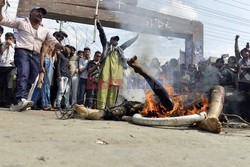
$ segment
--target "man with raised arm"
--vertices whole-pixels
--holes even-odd
[[[101,45],[102,43],[103,50],[100,62],[102,64],[102,68],[100,73],[99,80],[98,82],[102,82],[100,87],[100,83],[98,83],[97,102],[97,108],[100,109],[105,109],[105,107],[111,108],[115,105],[118,94],[119,87],[122,81],[123,77],[123,69],[127,69],[127,64],[123,51],[130,46],[138,39],[138,35],[119,46],[118,44],[119,38],[119,36],[115,36],[111,37],[110,41],[108,42],[103,28],[98,18],[98,16],[95,16],[97,20],[97,29],[99,30]]]
[[[46,9],[37,7],[31,10],[29,17],[25,18],[14,18],[16,19],[5,18],[2,14],[2,9],[5,4],[5,0],[0,0],[0,25],[9,27],[15,29],[17,29],[18,33],[16,41],[14,61],[15,65],[17,69],[17,89],[16,96],[17,104],[10,107],[10,111],[21,111],[25,110],[33,105],[32,101],[27,100],[28,93],[37,76],[41,67],[42,70],[42,64],[40,64],[40,53],[42,45],[46,40],[51,46],[61,50],[65,49],[55,38],[49,30],[42,25],[42,21],[43,17],[46,13]]]
[[[250,90],[250,51],[248,47],[245,48],[240,51],[239,47],[238,40],[240,37],[238,34],[235,39],[235,52],[236,60],[238,64],[238,91],[243,92],[249,92]]]

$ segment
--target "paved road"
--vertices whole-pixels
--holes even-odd
[[[180,128],[158,128],[138,126],[125,122],[101,121],[93,121],[70,119],[72,120],[57,120],[53,112],[35,111],[29,111],[21,113],[5,111],[7,109],[0,109],[0,167],[38,167],[42,166],[55,167],[86,167],[90,166],[107,167],[145,167],[150,166],[154,167],[177,166],[206,167],[223,166],[227,167],[231,166],[246,167],[250,167],[250,130],[244,129],[224,129],[220,135],[203,132],[196,129]]]

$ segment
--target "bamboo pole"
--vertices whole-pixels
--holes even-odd
[[[95,18],[94,25],[94,29],[93,38],[93,43],[97,42],[96,41],[96,35],[97,23],[97,19]],[[95,15],[96,18],[97,14],[98,16],[98,11],[100,0],[97,0],[96,8]]]

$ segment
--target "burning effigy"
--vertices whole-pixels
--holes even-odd
[[[159,82],[145,70],[143,68],[139,63],[136,56],[127,61],[129,66],[133,68],[135,72],[139,74],[145,78],[151,87],[152,91],[146,92],[146,98],[145,103],[134,102],[130,102],[126,101],[120,105],[106,110],[89,109],[81,105],[76,105],[75,109],[79,117],[86,119],[96,120],[103,119],[118,119],[124,116],[133,116],[132,120],[134,124],[149,126],[183,126],[196,125],[202,129],[215,133],[220,133],[222,127],[220,122],[218,118],[222,110],[224,101],[225,92],[223,86],[217,86],[213,87],[208,98],[199,94],[186,96],[175,93],[173,88],[171,84],[163,85]]]
[[[169,83],[165,88],[161,85],[141,67],[137,60],[137,56],[135,56],[127,62],[135,71],[141,75],[148,81],[157,85],[157,89],[155,89],[155,85],[150,84],[151,87],[154,93],[150,92],[146,93],[146,102],[145,106],[140,114],[133,117],[133,122],[144,125],[168,125],[172,126],[189,125],[196,123],[200,128],[216,133],[220,133],[221,129],[221,124],[218,118],[222,110],[223,106],[225,93],[224,88],[220,86],[215,86],[211,92],[210,99],[202,96],[189,104],[186,104],[187,99],[183,96],[175,93],[173,88]],[[155,94],[158,98],[160,102],[156,103]],[[153,118],[144,118],[146,117],[155,117]]]

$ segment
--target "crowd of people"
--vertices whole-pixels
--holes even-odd
[[[31,107],[34,109],[40,108],[44,110],[51,110],[69,107],[77,102],[85,105],[86,107],[103,109],[114,106],[118,95],[118,84],[114,78],[123,78],[123,69],[127,67],[123,51],[137,40],[138,36],[118,46],[119,36],[113,36],[108,42],[103,28],[97,16],[95,16],[97,21],[97,28],[99,31],[101,43],[103,47],[102,51],[95,51],[92,61],[91,59],[91,49],[85,46],[84,50],[78,50],[70,45],[63,46],[62,42],[68,35],[62,31],[57,31],[52,34],[47,28],[42,25],[42,20],[47,11],[43,8],[38,7],[31,9],[29,17],[13,19],[3,17],[2,12],[4,1],[0,3],[0,25],[9,27],[15,29],[18,33],[6,33],[6,40],[1,46],[1,74],[0,78],[1,86],[1,95],[0,106],[9,107],[13,111],[23,111]],[[107,89],[96,89],[88,83],[97,83],[97,79],[102,82],[101,85],[110,87]],[[114,79],[111,82],[110,78]],[[0,30],[3,30],[2,26]]]
[[[250,106],[249,103],[250,97],[249,93],[250,87],[250,47],[248,42],[246,45],[247,46],[240,51],[238,39],[239,41],[240,36],[236,34],[235,41],[235,56],[222,55],[222,56],[214,61],[210,59],[201,61],[196,65],[192,64],[188,65],[183,64],[179,64],[178,59],[172,59],[161,66],[159,60],[156,58],[153,59],[151,63],[155,69],[168,79],[173,85],[175,92],[182,94],[188,94],[196,92],[207,94],[211,89],[214,85],[220,85],[224,87],[226,92],[224,107],[224,112],[232,114],[236,114],[241,116],[250,121],[250,114],[248,110]]]
[[[99,31],[103,51],[94,51],[93,58],[91,61],[92,50],[86,46],[83,50],[78,50],[70,45],[63,46],[62,41],[69,36],[64,31],[58,31],[51,34],[50,31],[41,24],[42,19],[46,12],[45,8],[35,8],[31,10],[29,18],[12,19],[6,18],[0,15],[0,25],[10,27],[17,30],[17,35],[10,32],[5,33],[5,41],[0,43],[0,100],[1,107],[10,107],[10,110],[17,111],[22,111],[31,107],[34,109],[53,110],[61,108],[66,108],[76,103],[83,104],[89,108],[95,108],[102,109],[109,108],[114,106],[118,95],[119,87],[118,79],[123,77],[123,70],[127,68],[127,63],[123,51],[138,39],[138,35],[119,46],[118,44],[119,36],[113,36],[108,42],[103,28],[97,16],[97,28]],[[215,85],[220,85],[224,86],[227,92],[239,92],[247,93],[250,89],[250,48],[248,43],[243,50],[239,49],[238,42],[239,36],[237,35],[235,39],[235,56],[230,56],[225,64],[225,57],[218,58],[215,62],[204,60],[196,64],[179,64],[178,59],[172,59],[161,66],[160,62],[157,58],[153,58],[149,66],[152,70],[166,77],[168,81],[172,83],[175,91],[180,94],[184,94],[195,91],[203,92],[207,92]],[[109,89],[98,89],[89,85],[89,83],[96,83],[101,80]],[[0,10],[4,6],[4,2],[0,2]],[[0,36],[4,31],[3,27],[0,27]]]
[[[45,42],[42,48],[42,52],[41,57],[44,59],[38,60],[44,65],[36,67],[38,71],[40,68],[40,76],[37,82],[33,81],[37,85],[32,92],[29,89],[26,93],[26,100],[30,99],[35,104],[31,107],[35,109],[52,110],[59,108],[69,106],[85,98],[86,98],[84,104],[89,107],[93,107],[93,99],[97,92],[93,89],[87,89],[87,78],[97,78],[100,72],[100,65],[101,51],[95,51],[93,60],[90,60],[91,54],[91,50],[87,47],[82,50],[77,51],[73,46],[67,45],[65,46],[65,50],[54,50],[49,43]],[[17,68],[14,62],[16,40],[13,33],[9,32],[5,34],[5,40],[1,45],[0,68],[1,66],[1,91],[2,95],[1,104],[2,107],[10,107],[15,101],[14,95],[17,94],[18,85],[13,82],[17,79]],[[66,38],[67,34],[61,31],[57,31],[52,35],[60,42]],[[32,93],[32,96],[28,97],[28,92]],[[24,66],[21,68],[25,68],[28,66]],[[1,26],[0,29],[4,30]]]
[[[186,94],[192,92],[201,92],[205,93],[209,91],[213,86],[217,85],[221,85],[225,87],[227,91],[232,92],[236,90],[238,86],[238,82],[237,77],[238,74],[236,57],[231,55],[228,59],[222,58],[224,57],[219,58],[214,62],[209,59],[201,61],[197,65],[191,64],[190,65],[180,64],[177,59],[172,59],[161,66],[159,61],[156,61],[158,65],[161,69],[160,68],[161,73],[166,79],[172,83],[176,93],[182,94]]]

